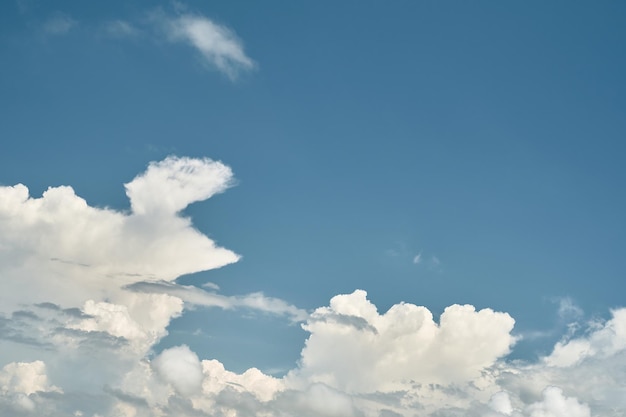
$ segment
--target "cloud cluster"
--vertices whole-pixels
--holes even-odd
[[[68,186],[51,187],[39,198],[32,198],[24,185],[0,188],[0,263],[0,270],[8,277],[0,282],[0,306],[13,306],[16,299],[22,302],[53,302],[61,305],[76,306],[95,295],[101,298],[115,297],[121,286],[148,279],[170,281],[184,274],[217,268],[237,261],[240,257],[232,251],[219,247],[210,239],[192,227],[190,220],[179,214],[188,204],[205,199],[226,189],[232,182],[232,174],[229,168],[216,161],[170,157],[158,163],[151,164],[146,172],[125,185],[133,209],[129,214],[109,209],[91,207]],[[45,292],[33,292],[32,288],[46,288]]]
[[[401,302],[381,313],[362,290],[336,296],[310,314],[282,300],[256,293],[233,296],[218,294],[216,285],[207,289],[174,282],[179,275],[219,267],[238,261],[239,255],[220,246],[196,229],[180,212],[189,204],[209,198],[233,185],[233,173],[223,164],[212,160],[170,157],[150,164],[145,172],[125,185],[131,208],[128,212],[90,206],[69,187],[49,188],[40,199],[29,196],[26,186],[0,187],[0,415],[117,417],[170,416],[359,417],[438,416],[491,417],[586,417],[623,415],[626,410],[626,309],[616,309],[609,320],[578,324],[579,333],[566,335],[548,356],[532,363],[507,360],[507,355],[517,339],[511,334],[515,320],[506,313],[464,305],[449,305],[437,319],[426,307]],[[201,358],[185,345],[154,353],[154,347],[167,333],[170,321],[192,307],[256,310],[301,323],[308,334],[298,364],[280,379],[252,368],[240,374],[228,371],[217,358]],[[568,318],[580,319],[581,315],[570,302],[560,308]]]

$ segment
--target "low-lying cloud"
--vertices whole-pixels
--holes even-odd
[[[546,417],[586,417],[622,415],[626,409],[623,382],[626,378],[626,309],[614,309],[609,320],[583,323],[580,313],[566,315],[584,331],[565,335],[548,355],[530,363],[506,358],[517,340],[512,334],[515,321],[508,313],[456,304],[445,308],[437,321],[426,307],[401,302],[381,313],[362,290],[336,296],[310,313],[282,300],[260,293],[225,296],[213,285],[210,290],[175,282],[182,275],[224,266],[239,260],[238,254],[217,244],[195,228],[180,212],[189,205],[224,191],[235,182],[231,169],[219,161],[171,157],[150,164],[145,172],[125,185],[132,209],[127,212],[90,206],[68,186],[50,188],[39,198],[31,197],[25,185],[0,186],[0,415],[117,417],[168,416],[321,416],[388,417],[407,416]],[[285,318],[286,323],[301,322],[308,335],[297,364],[280,379],[252,368],[240,374],[227,370],[218,358],[201,358],[185,344],[155,353],[155,345],[167,335],[170,322],[190,308],[215,307],[233,311],[250,310]]]

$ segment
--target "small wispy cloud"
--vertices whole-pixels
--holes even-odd
[[[305,310],[296,307],[288,303],[281,299],[266,296],[262,293],[258,292],[237,296],[228,296],[204,290],[194,286],[188,286],[163,281],[151,282],[138,282],[125,287],[133,292],[146,293],[161,293],[171,295],[180,298],[190,305],[221,308],[227,310],[240,308],[254,310],[278,316],[284,316],[289,318],[293,322],[300,322],[306,320],[309,315]]]
[[[104,25],[104,31],[108,36],[116,38],[133,38],[139,35],[141,31],[130,23],[124,20],[117,19],[112,21],[106,22]]]
[[[558,314],[561,319],[566,321],[570,320],[574,320],[580,318],[584,313],[582,309],[577,305],[571,297],[560,297],[553,300],[554,302],[558,303]]]
[[[216,291],[220,289],[219,285],[216,284],[212,282],[207,282],[201,285],[203,286],[201,287]]]
[[[43,26],[43,30],[46,34],[53,35],[62,35],[67,33],[73,28],[77,25],[77,22],[68,15],[63,13],[57,13],[44,22]]]
[[[170,41],[185,43],[195,48],[200,54],[204,62],[208,65],[216,68],[232,80],[236,79],[241,72],[253,69],[256,65],[254,61],[245,54],[242,43],[233,31],[226,27],[218,24],[203,16],[192,14],[185,14],[175,17],[171,17],[160,14],[155,19]]]
[[[422,253],[420,252],[414,256],[413,260],[413,264],[420,264],[422,260]]]

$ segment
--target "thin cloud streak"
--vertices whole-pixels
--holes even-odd
[[[305,310],[296,307],[280,299],[272,297],[268,297],[259,292],[238,296],[228,296],[209,291],[193,286],[188,286],[162,281],[156,282],[140,282],[129,285],[126,288],[132,291],[150,293],[158,293],[171,295],[179,298],[192,306],[218,307],[227,310],[245,308],[279,316],[286,316],[293,322],[300,322],[306,320],[309,315]]]

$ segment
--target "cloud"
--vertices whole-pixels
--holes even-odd
[[[221,193],[234,183],[231,169],[213,160],[170,157],[154,163],[126,185],[130,211],[91,207],[68,186],[50,188],[39,198],[31,197],[25,185],[0,188],[0,415],[117,417],[180,416],[258,416],[449,417],[584,417],[625,414],[624,381],[626,377],[626,308],[612,310],[609,320],[581,323],[582,313],[569,301],[561,301],[562,316],[575,321],[578,331],[566,334],[546,357],[526,362],[506,358],[517,339],[511,334],[515,321],[509,314],[487,308],[479,310],[470,305],[450,305],[437,318],[427,307],[401,302],[381,313],[362,290],[336,296],[310,314],[287,302],[258,293],[230,296],[198,287],[175,283],[179,276],[236,262],[240,256],[204,236],[181,212],[189,205]],[[216,358],[201,358],[185,345],[155,352],[155,345],[167,335],[170,321],[194,306],[213,306],[229,310],[244,309],[282,316],[301,323],[308,335],[297,364],[280,379],[252,368],[240,373],[231,372]]]
[[[294,322],[304,321],[308,316],[308,313],[304,310],[298,308],[280,299],[266,296],[259,292],[243,295],[231,296],[227,296],[193,286],[187,286],[161,281],[156,282],[139,282],[125,287],[135,292],[158,293],[169,294],[179,298],[193,306],[217,307],[228,310],[242,308],[260,311],[266,313],[287,317]],[[212,285],[208,288],[214,288]]]
[[[554,300],[558,302],[558,314],[561,320],[568,320],[577,319],[583,316],[583,311],[574,301],[571,297],[561,297]]]
[[[73,27],[77,26],[77,22],[68,15],[63,13],[57,13],[45,21],[42,28],[44,32],[50,35],[62,35],[68,33]]]
[[[507,354],[516,340],[510,334],[515,321],[507,314],[495,312],[488,309],[477,311],[471,306],[454,305],[447,308],[441,316],[439,325],[434,321],[432,313],[424,307],[406,303],[396,304],[384,314],[379,314],[375,306],[367,300],[365,291],[358,290],[353,293],[334,297],[328,307],[317,308],[303,327],[311,333],[302,352],[301,368],[291,373],[289,378],[322,382],[335,388],[354,393],[379,391],[387,392],[399,389],[403,386],[402,381],[442,384],[467,382],[480,377],[482,371],[494,364],[497,359]],[[337,316],[345,318],[337,321]],[[349,324],[347,317],[353,318]]]
[[[221,267],[240,259],[234,252],[220,247],[192,226],[190,219],[181,216],[180,212],[189,204],[209,198],[233,184],[231,169],[219,162],[203,159],[169,157],[149,165],[145,173],[126,184],[131,206],[131,212],[91,207],[68,186],[51,187],[39,198],[31,197],[25,185],[0,186],[0,329],[0,364],[38,360],[50,366],[50,377],[66,390],[78,389],[90,395],[101,392],[101,386],[118,384],[132,364],[142,360],[165,334],[171,319],[183,313],[183,300],[167,294],[132,293],[124,287],[148,279],[171,281],[184,274]]]
[[[127,21],[119,19],[118,19],[107,22],[103,25],[104,33],[109,36],[115,38],[133,38],[138,36],[142,32],[131,23]]]
[[[220,162],[216,162],[209,159],[200,159],[169,157],[162,161],[150,163],[146,172],[140,175],[125,185],[126,193],[129,198],[133,213],[139,215],[149,215],[174,214],[179,212],[192,203],[205,200],[216,194],[224,191],[233,185],[233,174],[231,169]]]
[[[15,300],[34,303],[48,302],[75,307],[94,297],[111,297],[120,292],[121,287],[147,278],[171,281],[184,274],[217,268],[237,261],[240,257],[232,251],[219,247],[210,239],[192,227],[190,220],[178,214],[189,204],[207,199],[233,185],[232,172],[225,165],[211,160],[169,157],[163,161],[150,164],[146,172],[125,185],[131,204],[131,213],[126,213],[104,208],[91,207],[68,186],[51,187],[39,198],[32,198],[24,185],[0,188],[0,249],[0,271],[10,278],[0,281],[0,304],[9,307],[15,304]],[[30,288],[46,288],[45,292],[33,292]]]
[[[413,263],[416,264],[417,264],[421,263],[422,259],[422,254],[421,252],[417,254],[416,254],[413,259]]]
[[[45,364],[41,361],[36,361],[28,363],[24,362],[10,363],[4,366],[0,371],[0,392],[5,393],[18,393],[28,395],[38,392],[60,392],[59,388],[49,384],[46,368]]]
[[[200,390],[203,378],[202,367],[197,355],[190,350],[187,346],[183,345],[165,350],[152,361],[152,366],[156,371],[166,382],[170,383],[175,387],[176,391],[183,395],[192,395]]]
[[[576,398],[565,397],[561,389],[557,387],[547,387],[543,393],[543,400],[528,407],[529,417],[590,417],[590,410],[588,406],[579,402]]]
[[[241,72],[252,70],[256,65],[254,61],[246,55],[242,44],[233,31],[226,27],[218,24],[203,16],[187,13],[173,17],[162,14],[154,14],[154,20],[164,32],[170,41],[185,43],[195,48],[200,54],[206,64],[217,69],[232,79],[236,79]]]
[[[546,363],[552,366],[566,367],[578,364],[586,359],[597,357],[605,358],[613,355],[626,349],[626,309],[618,309],[612,311],[612,318],[586,336],[558,342],[549,356],[545,358]]]

